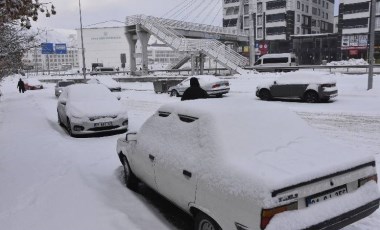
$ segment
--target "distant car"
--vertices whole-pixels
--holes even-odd
[[[222,97],[223,94],[227,94],[230,90],[230,85],[228,80],[223,80],[211,75],[206,75],[202,76],[198,76],[196,77],[198,80],[202,89],[204,89],[210,97],[211,96]],[[185,90],[190,87],[190,80],[191,76],[178,84],[169,88],[168,92],[170,96],[175,96],[177,97],[182,96]]]
[[[94,69],[94,70],[90,72],[90,75],[112,75],[117,73],[116,69],[112,67],[99,67],[99,66]]]
[[[74,136],[86,134],[90,134],[100,132],[116,131],[125,132],[128,128],[128,117],[127,110],[115,96],[103,85],[96,84],[76,84],[65,87],[58,100],[57,109],[59,124],[66,127],[70,136]]]
[[[71,80],[61,80],[63,81],[58,81],[55,87],[55,96],[58,97],[59,97],[63,90],[63,88],[73,84],[75,84],[75,82]]]
[[[262,72],[273,72],[286,71],[290,71],[290,69],[283,68],[286,67],[298,66],[298,58],[292,53],[278,53],[276,54],[266,54],[262,56],[258,59],[254,65],[254,67],[257,71]],[[259,68],[261,67],[266,67],[264,68]],[[293,68],[293,70],[297,70],[295,69]]]
[[[105,77],[100,77],[96,78],[93,78],[87,81],[86,83],[89,84],[102,84],[106,86],[111,92],[117,91],[119,92],[121,91],[121,87],[120,83],[119,83],[111,78]]]
[[[338,95],[338,90],[336,86],[336,81],[330,77],[326,76],[321,76],[320,74],[311,72],[296,72],[285,74],[277,79],[273,83],[258,85],[256,91],[256,96],[263,100],[270,100],[274,98],[279,98],[300,99],[306,102],[310,103],[323,102],[327,102]]]
[[[24,82],[25,90],[32,90],[43,89],[43,84],[37,79],[31,78],[27,78],[29,79],[25,79]]]
[[[294,113],[285,108],[270,104],[252,105],[252,101],[227,99],[225,100],[203,100],[185,101],[164,105],[144,123],[138,133],[128,133],[117,141],[117,153],[124,170],[126,186],[133,190],[138,188],[138,182],[142,181],[185,211],[194,217],[195,229],[231,230],[236,229],[264,229],[268,230],[289,229],[339,229],[371,214],[379,207],[379,191],[374,157],[336,144],[323,137]]]

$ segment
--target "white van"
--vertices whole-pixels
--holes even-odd
[[[115,68],[111,67],[99,67],[99,66],[95,68],[94,71],[90,72],[90,75],[105,75],[116,74],[116,72]]]
[[[294,53],[280,53],[278,54],[266,54],[262,56],[256,61],[255,66],[260,67],[283,67],[294,66],[298,66],[298,60]],[[272,69],[266,69],[264,70],[270,71],[281,70],[281,68],[276,68]]]

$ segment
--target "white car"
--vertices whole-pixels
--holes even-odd
[[[57,111],[59,124],[66,127],[70,136],[74,136],[99,132],[117,131],[124,132],[128,130],[128,117],[126,108],[119,102],[120,97],[116,98],[104,85],[96,84],[76,84],[65,87],[58,99]]]
[[[111,78],[107,77],[99,77],[97,78],[93,78],[87,81],[86,83],[89,84],[102,84],[106,86],[109,90],[113,92],[116,91],[120,92],[121,91],[121,87],[120,83],[119,83]]]
[[[228,81],[229,80],[223,80],[211,75],[204,75],[200,76],[196,76],[200,84],[200,87],[206,91],[209,96],[213,96],[220,97],[224,94],[228,93],[230,90],[230,85]],[[172,96],[178,96],[176,97],[182,96],[185,90],[190,87],[190,79],[193,77],[189,77],[178,84],[169,88],[168,93]]]
[[[258,102],[253,105],[251,100],[241,100],[227,99],[222,101],[204,100],[184,101],[163,106],[145,122],[138,133],[127,133],[125,137],[118,139],[117,153],[124,168],[126,186],[136,190],[139,179],[195,218],[195,229],[254,230],[264,229],[268,230],[305,229],[337,229],[350,224],[373,213],[379,206],[379,191],[374,157],[355,152],[351,149],[331,143],[295,114],[285,108]]]

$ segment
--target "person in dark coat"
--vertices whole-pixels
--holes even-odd
[[[18,82],[17,88],[19,89],[19,93],[24,93],[25,91],[25,87],[24,83],[21,78],[20,78]]]
[[[207,92],[201,88],[199,82],[197,78],[193,77],[190,80],[190,87],[186,89],[181,99],[181,101],[187,100],[191,100],[203,98],[207,98],[208,96]]]

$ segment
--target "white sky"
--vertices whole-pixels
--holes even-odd
[[[105,1],[81,0],[83,26],[85,26],[105,21],[116,20],[124,22],[126,16],[130,15],[141,14],[163,17],[169,11],[181,3],[193,2],[185,10],[182,15],[186,16],[191,10],[192,17],[196,18],[198,13],[201,13],[203,7],[205,9],[202,16],[198,16],[198,22],[203,22],[206,24],[211,24],[212,20],[214,25],[221,25],[222,17],[222,13],[221,9],[222,5],[222,0],[109,0]],[[79,28],[79,0],[52,0],[52,2],[56,8],[57,15],[46,18],[45,15],[40,13],[39,19],[37,23],[33,23],[33,27],[61,29],[74,29]],[[336,0],[335,9],[335,15],[337,12],[337,8],[339,0]],[[203,14],[208,18],[203,20]],[[179,19],[181,18],[169,17]]]

